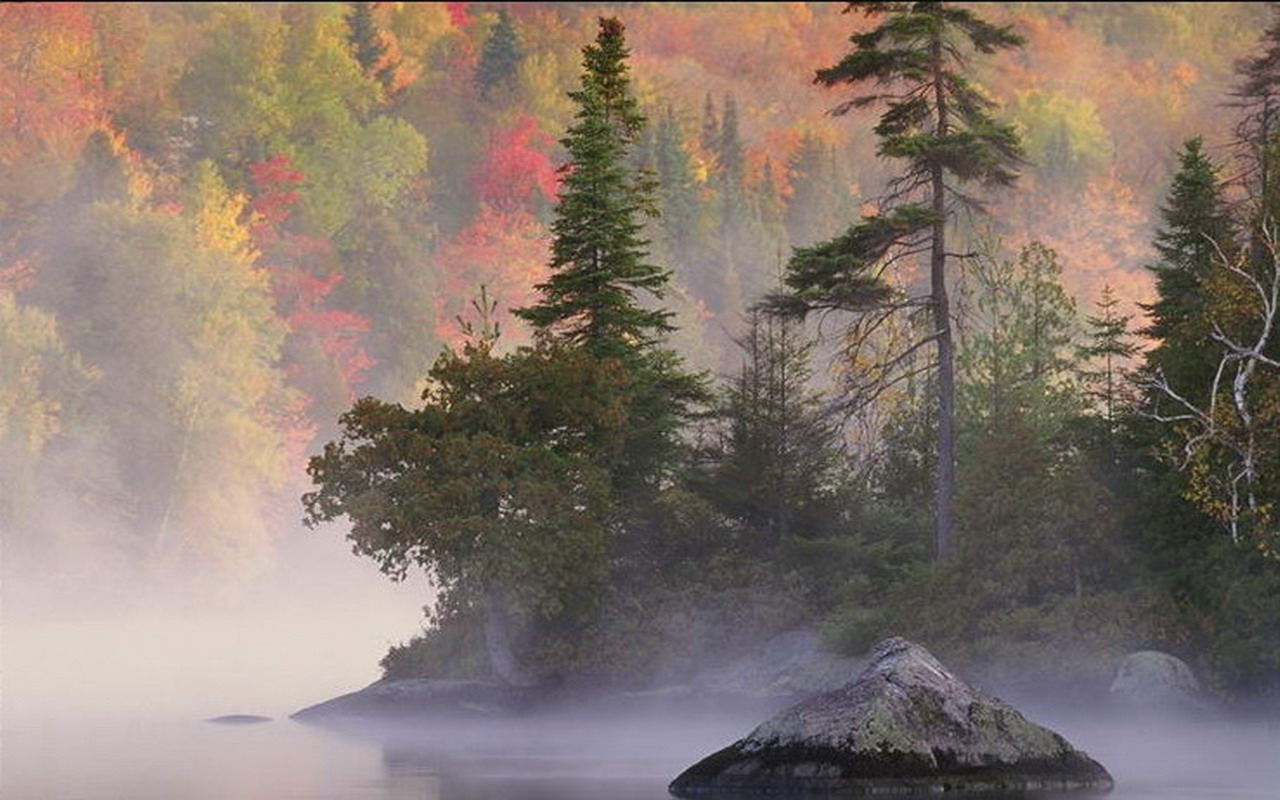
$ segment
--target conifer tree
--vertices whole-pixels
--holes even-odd
[[[960,206],[981,207],[980,201],[960,191],[969,182],[985,187],[1007,186],[1015,180],[1023,151],[1014,129],[993,119],[991,101],[964,75],[968,51],[989,54],[1020,46],[1023,40],[1009,28],[989,24],[970,11],[945,3],[850,3],[846,11],[860,10],[881,20],[877,27],[850,37],[855,49],[832,67],[818,70],[815,81],[827,87],[871,84],[874,88],[834,107],[835,114],[879,103],[887,107],[874,130],[880,139],[879,155],[904,161],[904,172],[894,179],[877,215],[864,217],[845,234],[825,244],[797,251],[789,267],[787,296],[775,298],[776,311],[799,314],[831,308],[858,312],[926,306],[931,311],[932,329],[926,340],[936,347],[938,415],[935,544],[938,559],[946,559],[951,547],[954,447],[955,368],[948,279],[947,227]],[[929,252],[930,293],[903,302],[883,283],[880,272],[897,258]]]
[[[720,130],[720,124],[711,92],[707,92],[705,99],[702,125],[699,142],[703,151],[708,155],[714,158],[718,150],[721,137]]]
[[[373,2],[353,2],[346,18],[348,29],[347,39],[352,48],[354,57],[367,74],[372,73],[386,54],[386,44],[380,39],[373,17]]]
[[[1082,369],[1082,376],[1089,388],[1089,394],[1103,405],[1108,431],[1116,425],[1116,411],[1122,400],[1120,383],[1123,373],[1123,365],[1137,353],[1139,347],[1129,339],[1130,316],[1118,313],[1119,300],[1109,284],[1104,287],[1096,304],[1097,314],[1085,317],[1088,340],[1078,353],[1087,362],[1102,362],[1096,366]]]
[[[703,215],[690,155],[684,144],[681,128],[672,107],[668,105],[655,130],[654,167],[661,207],[660,225],[671,252],[680,263],[692,263]]]
[[[631,92],[622,22],[604,18],[595,44],[585,47],[581,88],[569,94],[579,107],[575,123],[561,141],[570,159],[555,212],[550,279],[537,287],[544,295],[539,304],[515,312],[535,326],[587,347],[597,357],[624,357],[655,343],[671,329],[668,311],[643,309],[636,302],[640,292],[660,299],[669,276],[668,271],[647,262],[647,241],[641,238],[642,218],[655,212],[653,182],[629,167],[629,156],[646,122]]]
[[[1237,65],[1241,81],[1233,93],[1235,106],[1241,109],[1241,115],[1236,127],[1237,143],[1243,146],[1245,173],[1241,179],[1258,195],[1264,194],[1274,181],[1273,157],[1268,157],[1268,149],[1274,149],[1274,135],[1280,123],[1280,9],[1273,5],[1274,22],[1263,33],[1261,52]]]
[[[1205,313],[1207,299],[1206,284],[1214,270],[1215,261],[1228,255],[1234,248],[1235,229],[1224,198],[1224,188],[1214,164],[1204,155],[1200,138],[1188,139],[1180,156],[1181,168],[1174,178],[1154,242],[1160,260],[1149,268],[1155,274],[1157,300],[1143,307],[1151,316],[1151,324],[1141,332],[1157,343],[1146,356],[1147,370],[1159,373],[1171,388],[1196,403],[1206,398],[1219,357],[1209,341],[1210,323]]]
[[[787,210],[787,224],[792,240],[799,245],[807,246],[823,240],[840,227],[841,222],[832,171],[828,167],[828,149],[819,137],[806,132],[788,164],[793,191]]]
[[[482,97],[500,85],[511,81],[516,75],[524,56],[516,29],[505,9],[499,9],[497,21],[493,25],[485,42],[475,74],[475,80]]]
[[[749,535],[765,548],[775,547],[790,535],[816,535],[823,498],[831,496],[839,459],[840,429],[824,399],[809,388],[813,342],[805,338],[798,322],[751,310],[745,334],[738,342],[744,357],[741,370],[728,389],[722,413],[728,422],[723,456],[716,477],[717,496],[726,511],[744,524]]]
[[[700,380],[684,372],[678,356],[660,345],[671,330],[671,311],[640,305],[644,296],[661,301],[670,272],[649,262],[642,218],[657,212],[653,179],[631,167],[630,155],[646,122],[631,91],[623,24],[615,18],[603,18],[596,42],[584,48],[582,86],[569,96],[579,105],[575,123],[561,142],[570,156],[554,218],[550,279],[537,286],[543,297],[536,305],[514,310],[541,334],[586,349],[594,358],[620,361],[632,378],[630,411],[632,431],[614,476],[618,480],[654,478],[661,471],[686,404],[701,396]]]
[[[732,94],[726,94],[723,104],[723,114],[717,144],[718,163],[727,183],[738,185],[742,183],[744,166],[742,145],[739,130],[736,100]]]
[[[388,46],[376,24],[374,17],[374,2],[356,2],[351,4],[351,9],[346,18],[348,29],[347,40],[352,50],[353,56],[362,68],[365,74],[376,78],[385,89],[390,89],[395,77],[397,63],[387,63]]]

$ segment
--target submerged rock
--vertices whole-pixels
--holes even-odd
[[[1125,706],[1147,710],[1180,712],[1205,710],[1208,706],[1201,687],[1190,667],[1180,659],[1159,651],[1140,651],[1129,654],[1119,665],[1116,676],[1110,687],[1110,694]]]
[[[865,668],[866,660],[835,655],[822,650],[815,632],[806,629],[782,634],[770,640],[757,653],[724,666],[703,671],[692,679],[692,687],[696,692],[741,695],[751,697],[802,697],[833,690],[847,684]]]
[[[234,714],[215,717],[204,721],[215,724],[234,725],[258,724],[272,721],[270,717],[246,714]]]
[[[695,764],[674,780],[669,789],[676,796],[809,793],[875,794],[956,790],[1109,790],[1114,784],[1106,769],[1051,730],[1032,723],[1008,704],[975,690],[956,678],[923,648],[897,637],[878,644],[866,670],[852,683],[789,708],[765,722],[741,740]]]

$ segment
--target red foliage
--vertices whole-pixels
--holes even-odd
[[[437,334],[442,341],[454,346],[460,345],[463,338],[456,317],[465,312],[471,299],[477,295],[481,286],[487,287],[489,296],[498,302],[504,331],[510,328],[505,312],[510,308],[530,305],[536,298],[535,285],[546,279],[548,273],[549,241],[545,228],[528,212],[521,210],[503,213],[484,205],[473,222],[446,242],[436,253],[435,264],[441,280],[436,304]]]
[[[304,175],[292,166],[290,159],[283,155],[276,155],[266,161],[251,164],[249,168],[250,178],[257,190],[250,204],[251,210],[260,215],[265,225],[277,226],[285,221],[291,213],[293,207],[300,199],[300,194],[292,189],[305,181]]]
[[[368,369],[376,363],[363,348],[361,339],[371,326],[367,319],[354,313],[324,307],[326,299],[342,279],[342,275],[334,274],[326,278],[317,277],[299,269],[277,269],[276,297],[279,307],[291,309],[284,317],[293,336],[305,338],[318,348],[337,371],[349,400],[354,399],[354,387],[360,383]],[[286,366],[287,370],[299,375],[305,370],[306,364],[295,363]]]
[[[537,120],[525,114],[512,127],[495,132],[491,136],[480,165],[473,174],[473,183],[479,200],[499,212],[508,213],[527,208],[528,202],[535,192],[548,200],[554,200],[558,192],[558,178],[555,166],[549,156],[539,148],[549,148],[554,142],[549,135],[539,130]]]
[[[318,427],[309,414],[312,403],[310,398],[302,392],[287,393],[283,398],[274,398],[272,402],[259,409],[259,413],[269,427],[280,432],[283,438],[282,444],[288,464],[292,467],[287,471],[295,476],[304,474],[309,455],[309,448],[316,435]],[[292,485],[287,491],[297,491]]]
[[[295,384],[313,398],[340,395],[343,403],[355,399],[355,390],[375,361],[363,348],[362,339],[371,326],[366,318],[351,312],[327,307],[331,294],[343,277],[335,271],[323,276],[316,274],[317,265],[337,261],[329,240],[284,231],[281,226],[288,219],[300,197],[294,189],[306,180],[286,156],[278,155],[249,167],[251,181],[257,190],[249,205],[260,221],[253,227],[254,244],[262,251],[271,279],[277,310],[291,332],[286,347],[286,369]]]
[[[445,5],[449,15],[450,20],[454,27],[459,28],[465,27],[471,20],[469,13],[470,2],[447,2]]]

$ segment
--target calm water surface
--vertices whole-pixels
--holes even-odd
[[[753,722],[737,719],[662,721],[620,718],[583,721],[471,725],[438,730],[395,728],[330,731],[283,720],[248,726],[220,726],[197,721],[7,722],[0,734],[0,795],[7,800],[455,800],[664,800],[668,781],[688,764],[746,732]],[[1102,726],[1083,719],[1046,720],[1109,767],[1118,781],[1115,800],[1250,800],[1280,797],[1280,726],[1261,723],[1176,725],[1154,722]]]

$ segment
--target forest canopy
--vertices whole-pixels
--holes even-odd
[[[1276,502],[1280,501],[1280,280],[1274,120],[1280,27],[1265,4],[513,4],[466,3],[210,4],[5,3],[0,8],[0,518],[9,570],[62,563],[221,590],[266,571],[305,494],[309,522],[346,518],[354,548],[394,576],[426,568],[441,595],[423,635],[387,654],[387,674],[489,675],[531,684],[561,676],[621,681],[682,673],[698,658],[731,657],[784,630],[814,625],[830,647],[855,653],[886,632],[909,635],[962,664],[1018,664],[1062,680],[1095,681],[1116,654],[1154,646],[1191,659],[1220,693],[1280,692]]]

